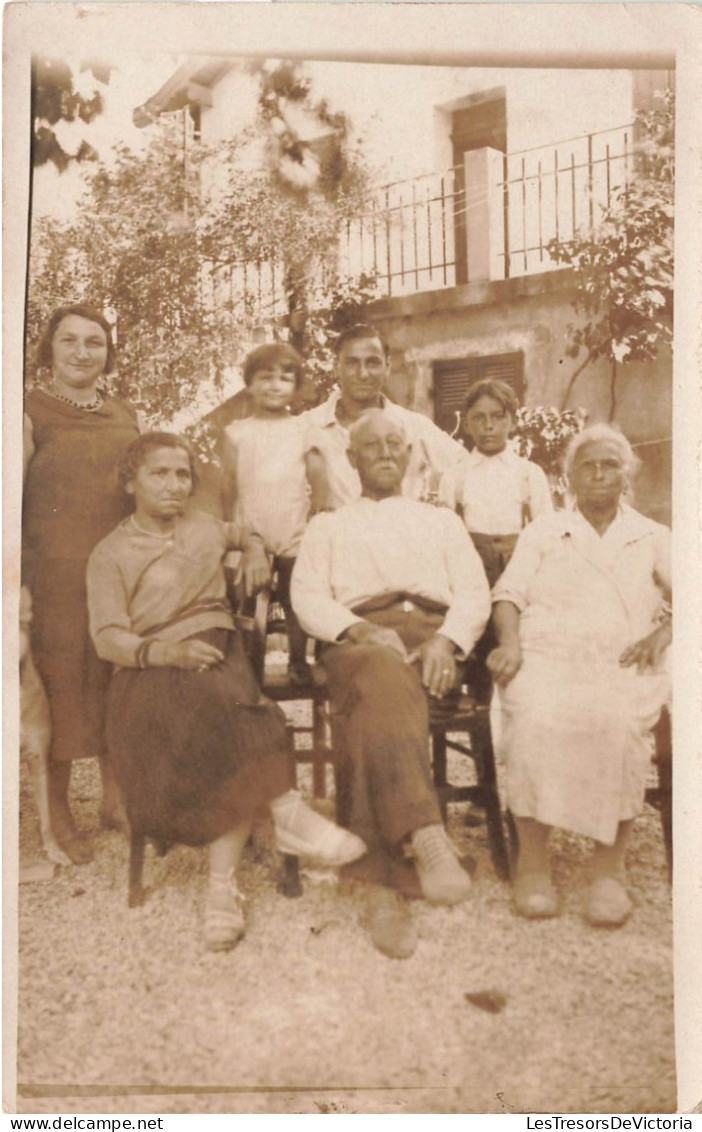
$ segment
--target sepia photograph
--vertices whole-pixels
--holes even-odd
[[[700,33],[691,6],[673,4],[39,3],[4,7],[3,634],[3,1106],[20,1114],[691,1114],[702,1102],[699,596],[700,452]]]

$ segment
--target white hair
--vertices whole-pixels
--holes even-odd
[[[599,441],[606,441],[615,446],[619,454],[627,481],[631,482],[639,470],[640,462],[627,438],[617,427],[604,423],[597,423],[587,427],[573,437],[569,443],[564,457],[563,466],[566,477],[570,478],[575,460],[578,453],[585,445]]]
[[[374,422],[380,421],[384,423],[388,422],[388,417],[384,410],[377,408],[371,408],[364,413],[354,422],[349,431],[349,447],[354,450],[358,444],[358,437],[364,433]],[[391,422],[394,430],[400,435],[405,443],[407,443],[406,431],[403,425],[399,422],[391,418]]]

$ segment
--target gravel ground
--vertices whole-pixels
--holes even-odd
[[[98,834],[96,858],[90,866],[57,869],[52,880],[20,885],[18,1111],[26,1113],[410,1113],[589,1112],[671,1113],[675,1111],[671,910],[658,815],[648,808],[636,825],[629,853],[630,890],[637,906],[629,923],[618,932],[596,932],[579,915],[588,874],[588,845],[561,834],[554,843],[556,881],[566,893],[564,914],[558,920],[530,923],[511,915],[508,888],[494,877],[483,825],[466,827],[462,807],[453,807],[449,828],[461,851],[476,857],[475,899],[454,909],[413,904],[420,940],[413,958],[391,961],[375,951],[359,922],[360,892],[339,893],[334,882],[306,879],[303,897],[290,901],[276,893],[277,865],[266,829],[259,832],[242,869],[242,886],[250,898],[248,934],[232,953],[206,953],[200,939],[200,914],[206,879],[206,853],[178,846],[162,859],[148,854],[144,873],[149,892],[143,908],[127,909],[127,843],[116,833]],[[77,765],[73,805],[82,828],[96,830],[99,782],[93,762]],[[21,862],[41,857],[30,783],[24,776],[21,785]],[[500,991],[507,1001],[500,1013],[488,1013],[466,1001],[466,992]]]

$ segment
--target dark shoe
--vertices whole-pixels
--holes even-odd
[[[294,663],[290,663],[288,669],[288,681],[293,687],[306,686],[312,684],[312,669],[310,665],[305,662],[298,662]]]
[[[413,831],[411,842],[421,889],[425,899],[434,904],[454,905],[469,899],[472,894],[472,884],[470,876],[460,865],[456,853],[442,825],[435,824]]]
[[[75,825],[73,816],[67,803],[59,804],[52,805],[51,821],[53,836],[61,852],[69,858],[70,862],[76,865],[88,864],[93,860],[94,854],[92,840],[81,835]]]
[[[592,927],[617,928],[622,926],[629,917],[633,909],[633,905],[623,885],[615,879],[610,877],[601,877],[593,882],[589,890],[585,912],[585,918]]]
[[[103,803],[100,808],[99,815],[99,822],[102,829],[118,832],[129,838],[130,828],[125,809],[122,803],[119,802],[115,805],[108,806]]]
[[[415,951],[417,944],[417,936],[408,904],[398,893],[391,889],[379,886],[373,886],[368,898],[367,915],[367,929],[375,948],[388,957],[400,959],[409,958]]]
[[[94,852],[91,840],[82,836],[74,829],[72,833],[66,830],[62,832],[54,829],[54,834],[57,844],[74,865],[82,865],[90,863],[94,857]]]
[[[514,882],[513,893],[513,905],[516,912],[523,917],[530,919],[538,919],[553,918],[559,914],[559,904],[558,895],[547,873],[531,872],[517,877]]]

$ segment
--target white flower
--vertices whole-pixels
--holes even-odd
[[[612,354],[617,362],[622,362],[630,354],[630,345],[626,342],[615,342],[612,346]]]

